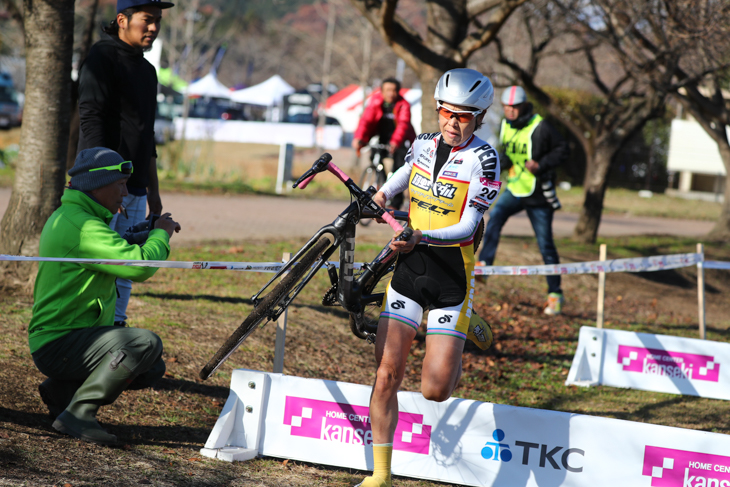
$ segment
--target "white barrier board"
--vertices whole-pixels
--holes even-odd
[[[183,125],[185,129],[185,138],[189,140],[208,140],[220,142],[257,143],[280,145],[284,143],[291,143],[298,147],[313,147],[318,144],[327,149],[336,149],[341,147],[342,129],[338,126],[328,125],[319,130],[315,125],[309,124],[238,121],[190,118],[186,121],[182,118],[175,118],[173,122],[175,127],[175,136],[179,141],[183,133]]]
[[[730,368],[723,360],[730,355],[730,344],[698,339],[582,327],[580,331],[578,347],[566,383],[577,385],[602,385],[730,400]]]
[[[730,486],[730,437],[725,435],[589,416],[454,399],[439,403],[427,401],[418,393],[399,393],[399,420],[394,441],[393,474],[472,486],[522,486],[663,487]],[[370,470],[373,466],[368,405],[371,387],[366,386],[235,369],[231,384],[231,394],[203,450],[204,455],[223,459],[250,458],[256,454],[357,469]]]

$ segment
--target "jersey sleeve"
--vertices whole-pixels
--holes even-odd
[[[486,164],[475,164],[472,170],[465,206],[459,222],[453,225],[439,229],[423,231],[421,243],[439,246],[449,246],[457,244],[466,245],[473,241],[477,228],[485,213],[498,196],[502,184],[499,180],[499,159],[495,151],[490,148],[491,157],[485,159]]]
[[[392,198],[392,197],[408,188],[410,177],[412,171],[414,158],[414,149],[417,145],[414,143],[409,149],[405,157],[404,163],[388,180],[380,189],[388,200]]]

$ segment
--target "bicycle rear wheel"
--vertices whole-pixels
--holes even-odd
[[[378,323],[380,316],[380,312],[386,289],[390,281],[395,262],[391,262],[394,265],[384,266],[380,272],[374,274],[367,282],[363,284],[363,296],[372,296],[378,298],[372,302],[363,303],[363,308],[361,313],[350,313],[349,322],[351,330],[358,338],[367,339],[376,332]]]
[[[326,237],[322,237],[291,269],[289,273],[266,295],[243,322],[223,344],[216,353],[200,371],[198,376],[203,380],[209,378],[255,329],[257,325],[264,320],[268,320],[271,313],[308,272],[313,264],[325,251],[330,246],[330,242]]]

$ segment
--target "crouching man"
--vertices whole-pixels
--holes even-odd
[[[116,278],[144,281],[156,273],[156,268],[59,262],[40,262],[35,286],[33,313],[28,329],[30,348],[36,367],[49,378],[39,386],[40,395],[54,420],[53,427],[58,431],[86,441],[104,445],[114,444],[117,438],[103,430],[94,417],[100,406],[111,404],[124,390],[151,387],[165,372],[162,341],[156,334],[148,330],[114,326],[115,303],[117,298]],[[136,234],[123,237],[109,227],[109,222],[118,211],[127,192],[126,183],[133,170],[132,164],[113,151],[105,148],[91,148],[80,152],[70,173],[70,186],[62,196],[61,205],[47,221],[40,238],[40,256],[83,259],[166,260],[170,252],[169,241],[172,234],[180,231],[180,226],[165,213],[157,220],[145,239],[135,227]],[[138,246],[129,241],[145,242]]]

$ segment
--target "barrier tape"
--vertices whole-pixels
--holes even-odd
[[[227,270],[276,273],[283,267],[283,263],[273,262],[224,262],[202,261],[169,261],[147,260],[109,260],[87,259],[55,258],[19,256],[0,254],[0,261],[37,262],[62,262],[84,264],[129,266],[205,270]],[[360,269],[363,263],[354,263],[354,269]],[[338,268],[339,268],[339,262],[329,262]]]
[[[610,273],[619,272],[651,272],[692,266],[702,261],[702,254],[694,253],[644,257],[616,259],[601,261],[596,261],[549,265],[523,266],[485,266],[475,267],[475,275],[554,275],[577,274],[596,274],[600,272]]]
[[[706,269],[719,269],[730,270],[730,262],[714,261],[705,261],[702,266]]]
[[[693,253],[619,259],[549,265],[521,266],[478,266],[474,268],[475,275],[552,275],[609,273],[620,272],[651,272],[692,266],[702,262],[705,269],[723,269],[730,270],[730,262],[712,261],[702,261],[702,254]],[[205,270],[228,270],[271,273],[277,272],[284,266],[280,262],[235,262],[189,261],[118,260],[78,259],[17,256],[0,254],[0,261],[55,262],[83,263],[101,265],[114,265]],[[363,263],[354,263],[354,268],[359,270]],[[339,268],[339,262],[329,262],[334,266]]]

